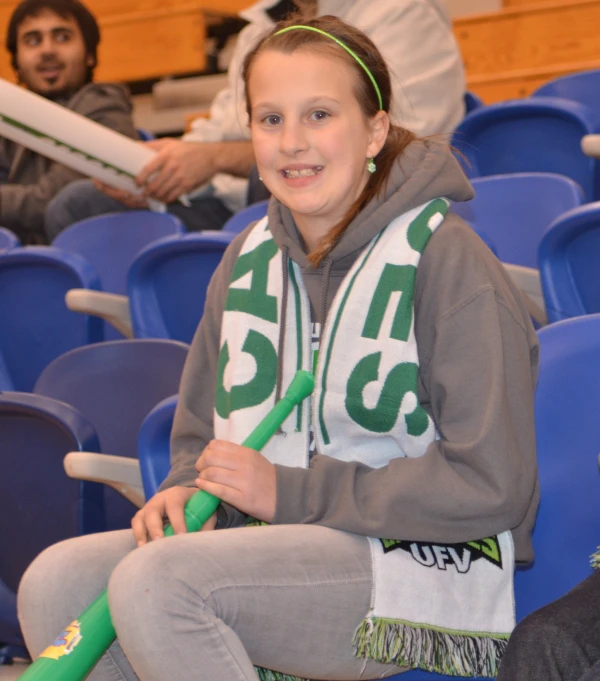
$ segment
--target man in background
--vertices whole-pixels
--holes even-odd
[[[299,11],[307,18],[324,15],[334,15],[362,30],[378,47],[391,70],[393,93],[392,117],[394,122],[413,131],[420,136],[441,133],[449,136],[464,116],[465,75],[459,50],[453,35],[450,20],[439,0],[259,0],[239,14],[249,23],[240,32],[228,73],[228,86],[214,98],[208,119],[200,118],[193,122],[191,131],[180,140],[164,139],[148,142],[158,153],[136,178],[147,196],[170,205],[168,210],[180,217],[190,230],[220,229],[228,218],[247,204],[248,177],[254,165],[241,73],[243,59],[260,38],[278,22]],[[144,199],[104,186],[104,195],[89,181],[82,181],[69,186],[50,205],[46,215],[46,229],[51,238],[71,223],[93,215],[130,208],[144,208]],[[191,205],[187,207],[175,201],[186,192],[191,198]]]
[[[6,42],[19,83],[29,90],[132,138],[137,138],[131,115],[132,108],[127,90],[122,85],[93,83],[93,74],[97,61],[97,49],[100,39],[100,32],[95,18],[79,0],[24,0],[15,9],[9,23]],[[0,136],[0,225],[14,231],[24,243],[45,243],[46,239],[43,229],[44,212],[48,203],[65,185],[81,177],[79,173]]]

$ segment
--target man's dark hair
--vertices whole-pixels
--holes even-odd
[[[73,18],[80,28],[86,49],[86,54],[93,56],[93,64],[88,69],[86,82],[90,82],[93,76],[93,72],[97,62],[97,48],[100,41],[100,31],[96,19],[88,9],[78,0],[24,0],[15,8],[9,23],[6,38],[6,47],[11,55],[11,63],[16,72],[18,68],[17,59],[17,36],[18,28],[26,18],[37,15],[44,10],[49,10],[64,18]]]

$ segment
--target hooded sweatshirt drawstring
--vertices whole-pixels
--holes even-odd
[[[326,258],[321,279],[320,317],[321,325],[320,334],[322,338],[323,335],[327,313],[327,304],[331,270],[333,266],[333,258],[330,256]]]
[[[289,280],[289,250],[288,246],[282,246],[282,278],[283,282],[282,291],[282,300],[278,341],[276,386],[275,402],[279,401],[283,392],[282,387],[285,335],[287,312]],[[321,337],[325,326],[325,321],[327,313],[327,304],[331,270],[334,262],[332,257],[327,257],[324,262],[321,280],[320,316],[321,324]],[[282,432],[280,427],[278,433]]]
[[[282,278],[283,282],[282,291],[282,301],[280,322],[278,343],[277,360],[276,389],[275,404],[281,399],[282,389],[282,380],[284,351],[285,333],[287,314],[287,306],[289,279],[289,250],[287,246],[282,246]],[[278,433],[283,432],[279,426]]]

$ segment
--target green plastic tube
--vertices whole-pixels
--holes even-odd
[[[67,626],[54,643],[44,650],[34,663],[20,676],[18,681],[83,681],[88,675],[115,639],[116,633],[111,620],[106,589],[76,620]],[[309,371],[298,371],[284,396],[258,425],[242,444],[259,452],[283,423],[294,407],[312,393],[314,386],[314,377]],[[189,532],[197,532],[218,507],[220,500],[216,497],[203,491],[198,491],[188,501],[185,508],[186,527]],[[165,529],[165,536],[170,536],[174,533],[170,524]]]

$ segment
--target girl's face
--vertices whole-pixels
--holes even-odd
[[[319,52],[303,49],[290,54],[267,50],[257,57],[251,69],[248,88],[251,105],[251,128],[253,145],[259,172],[266,186],[291,211],[298,227],[308,242],[306,231],[322,236],[341,219],[363,189],[368,179],[367,160],[378,153],[384,144],[388,128],[387,114],[380,112],[371,120],[365,120],[354,91],[357,76],[343,60]]]

